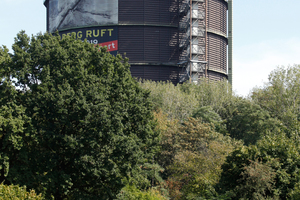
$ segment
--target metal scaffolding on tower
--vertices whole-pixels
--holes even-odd
[[[207,39],[206,20],[207,12],[205,0],[183,0],[179,10],[180,22],[179,26],[180,32],[180,37],[179,46],[181,58],[180,63],[185,71],[182,76],[181,80],[182,82],[188,80],[197,83],[200,77],[206,77],[207,69],[206,70],[207,58],[207,45],[206,43]]]

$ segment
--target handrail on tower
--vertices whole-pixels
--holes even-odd
[[[205,38],[206,24],[205,20],[206,10],[205,0],[183,0],[183,1],[179,10],[181,19],[180,21],[179,28],[181,32],[181,37],[179,43],[179,47],[181,52],[182,58],[185,60],[182,62],[185,67],[187,76],[183,74],[183,77],[188,77],[190,82],[198,82],[199,78],[204,75],[204,70],[207,63],[206,54],[206,42]]]

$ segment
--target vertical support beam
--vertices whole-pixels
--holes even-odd
[[[208,39],[207,35],[208,25],[208,0],[206,0],[205,3],[205,60],[207,63],[205,66],[205,78],[208,78],[208,72],[207,74],[208,66]]]
[[[232,62],[233,52],[233,4],[233,0],[228,0],[228,80],[232,87],[233,81],[233,66]]]
[[[193,14],[192,1],[193,0],[190,0],[190,27],[189,25],[190,29],[190,39],[189,37],[190,43],[190,56],[189,60],[190,74],[190,84],[192,81],[192,61],[191,63],[192,57],[192,22],[193,16],[192,18]]]

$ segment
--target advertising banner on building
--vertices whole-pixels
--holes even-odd
[[[57,30],[71,29],[76,27],[104,25],[118,25],[118,0],[49,0],[49,23],[48,32],[54,32]]]
[[[100,27],[80,28],[72,30],[63,31],[59,31],[59,33],[62,37],[65,35],[70,35],[75,34],[77,39],[84,40],[86,39],[89,43],[96,45],[103,46],[107,47],[108,50],[111,54],[116,55],[118,50],[118,27],[116,26],[100,26]]]

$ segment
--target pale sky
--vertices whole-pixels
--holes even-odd
[[[279,66],[286,66],[296,64],[300,64],[300,28],[299,24],[300,14],[300,0],[233,0],[233,81],[233,90],[239,95],[247,96],[253,87],[261,87],[268,79],[268,74]],[[28,35],[35,35],[40,32],[44,33],[46,30],[46,10],[43,4],[43,0],[0,0],[0,45],[6,45],[10,50],[14,40],[14,38],[20,30],[25,30]]]

